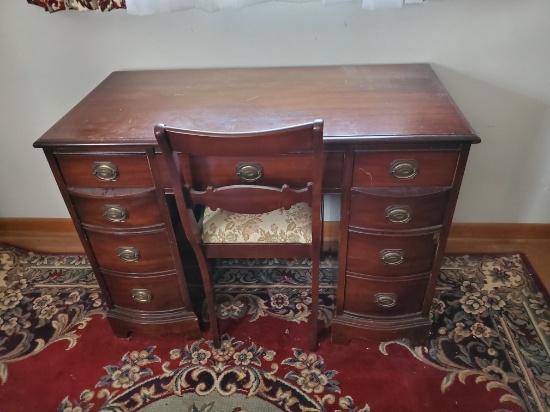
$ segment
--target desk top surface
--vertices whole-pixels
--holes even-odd
[[[479,139],[459,110],[429,65],[425,64],[299,67],[128,71],[113,72],[35,143],[36,147],[64,145],[127,145],[156,144],[153,132],[154,124],[161,123],[175,127],[218,132],[247,132],[287,126],[323,118],[325,139],[328,143],[356,141],[382,141],[395,140],[448,141],[477,143]]]

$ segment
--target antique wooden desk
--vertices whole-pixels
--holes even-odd
[[[115,334],[123,336],[130,332],[157,334],[176,332],[195,339],[200,333],[179,256],[181,252],[171,221],[168,178],[153,135],[153,126],[160,122],[171,126],[212,131],[253,131],[303,123],[319,118],[324,120],[326,157],[323,187],[326,193],[340,193],[342,201],[340,232],[337,307],[331,339],[343,343],[354,337],[389,339],[406,337],[417,340],[426,339],[433,293],[470,146],[480,140],[455,105],[428,64],[234,69],[214,69],[114,72],[39,139],[34,146],[43,148],[109,307],[108,316]]]

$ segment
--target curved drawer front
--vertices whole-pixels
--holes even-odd
[[[101,233],[88,230],[86,233],[94,250],[99,265],[103,268],[114,271],[130,273],[157,273],[174,269],[174,262],[171,253],[167,235],[164,230],[146,233],[134,234],[127,233],[121,234]]]
[[[416,235],[396,235],[390,234],[376,235],[358,232],[350,230],[348,235],[349,239],[347,259],[347,270],[358,274],[398,276],[410,275],[428,272],[431,270],[432,262],[436,248],[437,234],[431,233]]]
[[[135,310],[154,311],[168,310],[180,308],[184,306],[184,302],[181,296],[180,288],[176,274],[152,277],[148,276],[131,277],[127,276],[118,276],[103,274],[109,285],[109,292],[113,300],[115,306],[127,308]]]
[[[414,186],[452,186],[459,153],[457,152],[358,152],[355,156],[354,170],[352,181],[352,187]]]
[[[68,187],[154,187],[153,180],[146,155],[93,155],[57,154],[56,158],[66,183]]]
[[[128,228],[148,226],[159,224],[163,222],[155,191],[153,190],[125,189],[97,189],[92,192],[82,193],[72,192],[71,197],[83,224],[102,227],[122,228]]]
[[[449,195],[449,190],[428,192],[412,188],[378,188],[371,191],[358,189],[352,191],[350,209],[350,225],[358,227],[395,230],[404,230],[441,225]]]
[[[344,311],[353,314],[372,316],[393,316],[408,315],[422,311],[424,298],[428,284],[429,276],[404,281],[389,281],[382,279],[366,279],[347,274],[345,285],[345,294]]]

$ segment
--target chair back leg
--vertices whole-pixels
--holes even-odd
[[[206,304],[207,304],[207,312],[211,331],[213,335],[213,343],[215,348],[220,348],[221,342],[215,302],[210,273],[207,261],[203,254],[197,254],[197,258],[202,277],[204,287]]]
[[[311,276],[312,282],[311,297],[312,301],[311,306],[310,333],[310,349],[313,353],[317,350],[318,338],[318,320],[319,312],[318,308],[319,300],[320,257],[318,254],[314,254],[312,258],[312,263]]]

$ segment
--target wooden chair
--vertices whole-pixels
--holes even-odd
[[[307,257],[312,259],[312,300],[310,324],[310,348],[314,351],[317,347],[317,335],[322,218],[321,213],[322,196],[321,185],[323,169],[323,120],[317,120],[311,123],[278,129],[248,133],[212,133],[178,129],[160,124],[155,127],[155,135],[166,161],[180,218],[185,232],[196,255],[204,284],[209,319],[215,346],[221,343],[212,286],[207,262],[208,258]],[[195,218],[198,204],[205,206],[200,220]],[[271,220],[266,229],[258,224]]]

